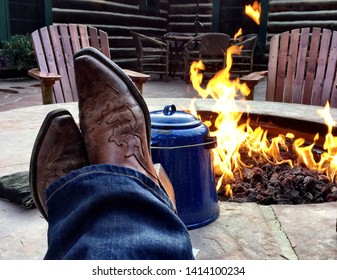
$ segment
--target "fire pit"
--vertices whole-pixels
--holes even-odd
[[[254,202],[265,205],[274,204],[288,204],[319,203],[333,201],[337,201],[337,185],[333,182],[325,175],[300,164],[293,167],[286,163],[276,165],[267,161],[263,161],[257,162],[248,155],[244,148],[240,152],[242,160],[247,167],[243,169],[242,174],[235,173],[233,178],[230,183],[232,193],[229,195],[225,184],[220,184],[218,194],[220,200],[240,202]],[[317,162],[323,151],[324,137],[328,132],[327,126],[322,123],[318,123],[306,120],[300,120],[287,117],[258,114],[250,114],[244,113],[241,118],[239,124],[246,123],[248,118],[253,129],[260,127],[264,130],[268,130],[268,135],[269,139],[289,133],[293,134],[304,139],[314,139],[316,134],[319,133],[313,149],[313,155]],[[214,122],[219,114],[209,111],[197,111],[203,121],[210,121],[212,124],[210,130],[214,129]],[[296,163],[296,154],[292,149],[292,141],[287,140],[287,150],[282,150],[282,158],[291,160]],[[331,133],[336,134],[336,128],[333,128]]]
[[[286,106],[278,117],[260,113],[249,113],[249,104],[247,103],[245,111],[239,110],[236,100],[239,92],[244,96],[249,96],[250,92],[246,84],[242,84],[239,79],[233,79],[230,74],[230,70],[232,63],[232,54],[239,54],[241,50],[236,46],[231,46],[227,51],[227,61],[226,68],[220,71],[210,80],[205,88],[201,86],[204,67],[202,61],[193,62],[190,69],[192,85],[202,98],[206,99],[210,97],[216,102],[211,111],[216,113],[200,112],[192,107],[191,111],[202,119],[210,127],[211,135],[217,137],[218,147],[213,150],[214,158],[215,172],[218,176],[217,189],[222,199],[238,201],[252,201],[264,204],[279,203],[298,203],[333,201],[337,200],[337,188],[333,182],[337,182],[337,139],[334,135],[336,123],[330,114],[330,108],[328,103],[315,112],[325,123],[324,125],[307,121],[309,115],[307,111],[299,118],[292,118]]]

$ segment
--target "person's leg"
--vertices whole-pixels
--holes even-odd
[[[31,185],[33,198],[41,213],[48,221],[48,249],[45,259],[188,259],[192,258],[191,243],[187,229],[175,213],[175,206],[169,196],[150,178],[137,170],[113,165],[95,165],[85,166],[88,164],[81,134],[69,112],[64,110],[55,110],[48,114],[39,131],[33,151],[31,166]],[[45,196],[47,189],[47,203]]]
[[[49,216],[48,243],[48,250],[45,259],[193,259],[191,242],[188,231],[183,223],[174,212],[174,207],[171,201],[159,186],[155,184],[153,180],[141,173],[133,169],[112,165],[92,165],[72,172],[59,180],[47,188],[47,204]]]
[[[85,156],[89,166],[75,168],[65,176],[53,177],[57,180],[48,187],[47,183],[48,175],[42,170],[43,164],[33,165],[37,167],[35,176],[40,177],[43,183],[31,187],[41,208],[48,210],[48,251],[45,259],[112,259],[193,259],[192,248],[187,228],[175,213],[173,188],[158,177],[150,156],[150,118],[145,102],[133,84],[117,66],[95,51],[89,49],[79,53],[75,60],[75,71],[79,95],[80,125],[84,140],[80,145],[84,144],[86,152],[81,154]],[[42,126],[42,137],[33,151],[32,161],[43,162],[44,151],[54,151],[53,145],[59,145],[58,140],[49,141],[57,131],[62,131],[60,127]],[[46,206],[44,195],[46,188],[48,202]],[[68,131],[63,130],[63,136],[67,137]],[[58,165],[50,165],[57,170]],[[50,154],[54,159],[58,156]],[[78,128],[73,127],[75,132]]]

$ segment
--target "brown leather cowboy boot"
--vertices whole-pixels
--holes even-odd
[[[45,191],[48,186],[59,178],[72,171],[88,165],[88,162],[82,136],[71,114],[67,110],[57,109],[49,113],[42,124],[34,144],[31,157],[29,175],[30,186],[33,199],[35,204],[46,220],[47,218],[47,209],[46,204]]]
[[[161,184],[152,161],[150,153],[151,128],[150,115],[146,104],[141,94],[127,75],[114,63],[94,48],[85,48],[74,55],[74,64],[75,74],[78,91],[78,95],[80,126],[83,136],[90,164],[112,164],[132,168],[143,173],[160,185]],[[173,188],[162,182],[162,186],[174,202]]]

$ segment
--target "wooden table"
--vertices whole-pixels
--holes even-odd
[[[184,54],[183,56],[184,51],[184,47],[186,43],[190,40],[194,38],[193,36],[179,35],[169,35],[161,37],[161,40],[168,41],[170,44],[170,74],[175,77],[177,70],[177,68],[180,67],[182,72],[184,71]]]

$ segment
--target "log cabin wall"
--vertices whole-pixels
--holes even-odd
[[[132,30],[152,36],[160,36],[167,32],[177,32],[191,34],[196,34],[195,23],[197,12],[199,20],[202,26],[197,30],[199,34],[213,31],[218,32],[223,32],[233,36],[239,27],[243,27],[245,33],[249,33],[256,32],[257,28],[253,21],[248,17],[244,15],[244,4],[252,4],[253,0],[152,0],[78,0],[52,0],[52,7],[53,23],[80,23],[94,26],[108,32],[111,51],[111,57],[122,67],[136,69],[136,57],[134,44],[129,32]],[[152,3],[153,5],[157,5],[157,9],[143,9],[144,2]]]
[[[267,65],[269,56],[269,44],[271,37],[277,34],[297,28],[310,27],[316,27],[327,28],[333,30],[337,30],[337,0],[269,0],[268,9],[267,24],[265,45],[265,49],[262,64]]]
[[[268,29],[269,36],[295,28],[308,27],[322,27],[332,29],[337,29],[337,0],[332,1],[302,0],[291,0],[286,1],[276,0],[271,0],[269,4]]]
[[[195,33],[204,33],[212,31],[212,26],[213,4],[214,0],[198,0],[200,1],[192,0],[169,0],[168,15],[168,32],[175,32],[184,33],[192,35],[195,35]],[[199,22],[202,24],[196,29],[195,23],[197,13],[198,14]],[[199,2],[199,5],[196,3]]]
[[[277,34],[297,28],[308,27],[317,27],[326,28],[334,30],[337,30],[337,0],[270,0],[269,5],[267,31],[267,45],[273,35]]]
[[[113,1],[103,0],[99,1],[91,0],[53,0],[53,4],[52,11],[54,24],[61,23],[74,23],[90,25],[106,31],[109,37],[110,50],[112,58],[119,66],[132,69],[136,69],[136,57],[134,44],[130,32],[131,30],[152,36],[160,36],[167,32],[167,24],[168,0],[157,0],[153,1],[135,0],[118,0]],[[157,7],[151,9],[144,6],[145,1]]]

